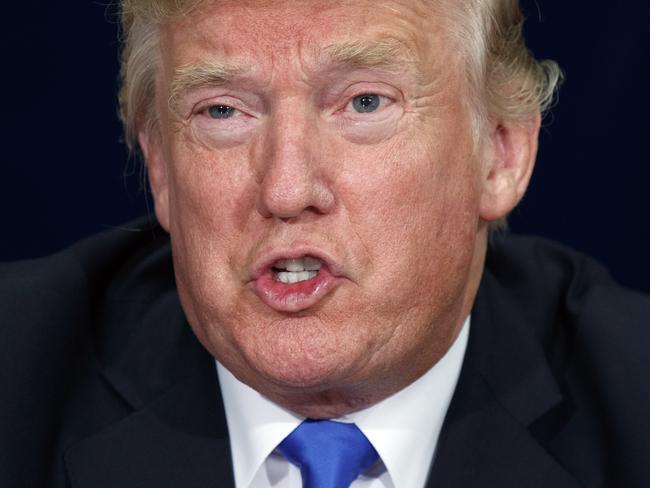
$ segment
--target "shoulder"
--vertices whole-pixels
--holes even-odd
[[[125,327],[120,319],[112,321],[107,308],[111,302],[149,300],[157,294],[160,287],[173,288],[169,246],[167,236],[148,220],[141,220],[82,241],[52,256],[26,261],[0,264],[0,390],[9,394],[6,401],[0,402],[0,456],[8,461],[5,466],[9,471],[0,475],[0,479],[23,479],[27,485],[36,486],[51,462],[51,455],[66,442],[66,438],[88,429],[90,424],[120,415],[123,407],[98,372],[101,359],[98,352],[107,337],[115,337]]]
[[[647,459],[650,453],[646,440],[650,434],[650,353],[650,296],[624,287],[617,283],[602,266],[590,258],[549,240],[509,236],[491,242],[486,267],[492,297],[502,307],[517,307],[516,316],[536,342],[540,344],[549,367],[565,400],[562,405],[563,427],[549,445],[559,458],[575,458],[573,463],[588,472],[584,466],[591,453],[600,452],[611,478],[622,486],[635,486],[635,481],[648,477]]]
[[[589,362],[595,367],[599,364],[612,370],[630,371],[641,361],[650,365],[650,358],[647,352],[650,348],[650,296],[624,287],[617,283],[601,265],[592,259],[557,243],[545,239],[509,236],[495,240],[491,244],[486,264],[486,272],[492,276],[499,287],[518,304],[530,323],[535,325],[535,332],[550,349],[560,336],[571,341],[571,347],[583,354],[582,359]]]
[[[168,240],[150,219],[141,219],[134,222],[85,239],[56,254],[47,257],[16,262],[0,263],[0,318],[5,325],[3,333],[20,332],[20,336],[28,336],[31,328],[39,329],[39,335],[48,332],[40,326],[44,322],[50,324],[49,330],[62,335],[81,319],[92,314],[94,308],[101,302],[103,295],[122,276],[131,271],[134,264],[150,253],[152,248],[164,246]]]
[[[162,253],[164,266],[171,268],[168,246],[168,239],[152,219],[144,218],[125,225],[85,239],[56,254],[42,258],[16,262],[0,263],[0,321],[3,325],[0,329],[0,344],[7,348],[7,355],[2,355],[0,362],[18,357],[55,356],[70,352],[80,334],[86,333],[92,320],[97,316],[107,296],[143,277],[137,270]]]
[[[605,341],[608,351],[615,347],[617,332],[624,341],[626,348],[634,348],[641,345],[647,346],[650,340],[650,296],[622,286],[614,280],[604,267],[591,258],[550,240],[533,237],[506,236],[493,239],[490,245],[485,268],[526,310],[531,319],[542,326],[551,322],[567,324],[577,334],[585,335],[592,342]],[[628,339],[639,339],[640,343]]]

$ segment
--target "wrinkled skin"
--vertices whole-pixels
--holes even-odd
[[[457,335],[472,305],[484,262],[487,222],[504,216],[516,204],[526,186],[534,158],[538,121],[516,127],[493,120],[479,151],[473,151],[463,60],[448,38],[446,20],[432,14],[427,2],[416,0],[299,1],[209,1],[187,17],[162,28],[162,64],[157,83],[158,131],[140,134],[155,197],[157,217],[171,235],[178,288],[187,317],[200,342],[238,378],[285,407],[309,417],[334,417],[373,404],[414,381],[442,357]],[[277,311],[263,303],[250,287],[252,266],[267,253],[301,245],[321,250],[340,263],[342,274],[332,291],[310,308],[293,312]],[[183,92],[170,110],[168,102],[175,68],[209,60],[247,65],[244,77],[222,85]],[[388,39],[398,40],[404,51],[387,65],[368,67],[340,66],[321,54],[321,47],[352,40],[370,43]],[[381,94],[381,106],[373,113],[356,113],[350,100],[363,93]],[[213,119],[207,108],[221,105],[236,108],[231,118]]]

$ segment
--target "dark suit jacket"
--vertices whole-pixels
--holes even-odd
[[[47,259],[1,266],[0,274],[0,486],[5,488],[46,486],[84,488],[186,487],[227,487],[233,485],[228,435],[213,359],[197,342],[184,318],[175,289],[168,238],[151,226],[142,230],[119,229],[85,241]],[[505,238],[492,242],[483,279],[473,313],[469,344],[459,383],[442,431],[430,476],[430,488],[488,487],[509,488],[650,487],[649,298],[618,287],[598,265],[553,243],[534,239]]]

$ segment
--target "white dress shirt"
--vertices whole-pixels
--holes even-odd
[[[441,428],[458,380],[468,340],[470,319],[468,316],[457,339],[441,360],[415,382],[373,406],[334,420],[355,423],[370,441],[380,456],[380,460],[369,470],[351,484],[351,488],[422,488],[425,484]],[[217,370],[222,393],[229,432],[236,488],[300,488],[302,483],[299,469],[284,458],[276,449],[277,445],[302,422],[303,418],[275,404],[235,378],[227,369],[217,362]]]

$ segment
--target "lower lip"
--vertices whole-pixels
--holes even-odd
[[[337,280],[327,269],[322,268],[316,276],[312,279],[292,284],[286,284],[278,281],[272,271],[266,272],[252,283],[254,292],[269,307],[280,312],[297,312],[305,310],[317,304],[335,287]]]

